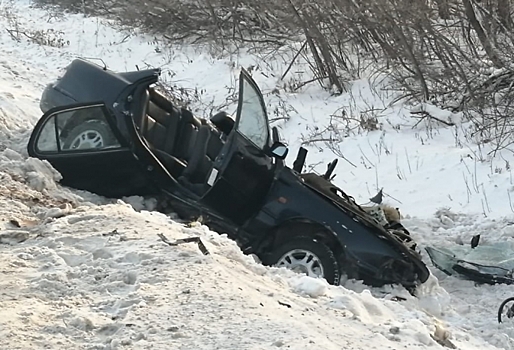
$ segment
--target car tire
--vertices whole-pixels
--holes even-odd
[[[96,120],[88,120],[76,126],[71,130],[70,130],[63,143],[62,148],[63,150],[86,149],[94,149],[107,147],[115,144],[116,142],[108,125],[104,121]]]
[[[510,297],[503,301],[500,306],[497,315],[498,323],[502,323],[505,319],[502,319],[502,315],[505,316],[511,320],[514,316],[513,312],[514,310],[514,304],[509,307],[506,308],[507,304],[514,301],[514,297]],[[504,315],[504,308],[506,310],[505,315]]]
[[[273,250],[269,257],[270,265],[278,267],[286,267],[298,272],[307,274],[308,276],[325,278],[329,283],[335,285],[339,284],[340,278],[340,271],[338,262],[333,251],[324,243],[313,238],[300,236],[294,238]]]

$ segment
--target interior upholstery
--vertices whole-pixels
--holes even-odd
[[[190,182],[195,183],[201,183],[206,181],[207,174],[212,166],[212,161],[207,156],[207,148],[211,135],[209,127],[204,125],[199,128],[198,134],[196,138],[196,144],[194,148],[191,153],[187,166],[183,173],[184,176],[187,177]]]
[[[160,108],[154,103],[150,101],[147,110],[148,117],[147,118],[147,125],[144,136],[148,139],[151,140],[155,148],[171,154],[173,151],[174,143],[177,139],[177,135],[180,119],[178,116],[174,116]]]
[[[139,124],[140,133],[154,153],[175,178],[180,178],[180,182],[199,194],[207,189],[206,181],[211,171],[214,161],[220,152],[224,144],[221,133],[211,125],[204,123],[189,111],[185,109],[178,109],[168,100],[164,96],[151,88],[147,96],[147,107]]]
[[[195,147],[196,140],[198,131],[202,123],[196,118],[195,118],[191,112],[183,108],[180,111],[181,119],[180,123],[178,137],[175,146],[174,153],[178,158],[183,159],[189,159]]]

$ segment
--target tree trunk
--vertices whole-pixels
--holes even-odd
[[[435,1],[437,5],[438,14],[441,19],[446,20],[450,19],[450,11],[449,0],[435,0]]]
[[[502,25],[507,29],[511,29],[512,25],[510,14],[510,5],[509,0],[497,0],[497,5],[496,9],[498,17]]]
[[[478,20],[470,0],[462,0],[464,7],[465,13],[467,18],[477,35],[487,55],[493,64],[497,68],[501,68],[505,66],[497,54],[492,44],[486,34],[482,26]]]
[[[315,60],[318,71],[320,74],[320,78],[327,76],[331,85],[336,87],[340,92],[344,92],[344,87],[337,74],[337,72],[328,43],[312,18],[306,13],[301,14],[291,0],[287,0],[300,23],[306,36],[307,42]]]

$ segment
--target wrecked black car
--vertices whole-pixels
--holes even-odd
[[[329,283],[338,284],[341,276],[360,279],[371,286],[398,283],[411,288],[427,280],[429,272],[416,251],[404,243],[405,239],[375,220],[350,197],[329,181],[335,161],[324,175],[302,174],[306,151],[302,148],[292,170],[283,163],[289,149],[280,142],[277,128],[270,129],[263,96],[250,75],[243,69],[240,74],[238,107],[235,120],[225,113],[218,113],[209,120],[197,118],[188,110],[178,107],[156,88],[160,73],[159,68],[118,74],[84,60],[76,59],[68,66],[63,76],[45,89],[41,102],[44,114],[33,131],[28,146],[29,156],[48,160],[62,175],[61,184],[110,197],[137,195],[157,196],[183,218],[201,217],[206,225],[219,232],[225,232],[238,243],[245,253],[257,255],[264,264],[287,267],[314,277],[324,277]]]

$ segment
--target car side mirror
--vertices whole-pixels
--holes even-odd
[[[273,156],[280,159],[285,159],[288,153],[288,148],[282,143],[278,141],[277,141],[273,143],[273,144],[270,148],[269,153]]]

